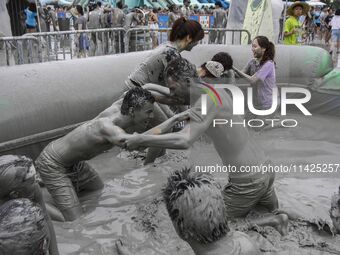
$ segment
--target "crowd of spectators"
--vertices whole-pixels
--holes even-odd
[[[328,6],[322,7],[324,8],[310,6],[306,3],[297,1],[288,8],[287,13],[287,18],[284,23],[284,27],[283,40],[284,44],[289,45],[312,44],[320,44],[328,50],[332,56],[335,63],[336,61],[340,43],[340,9],[336,10]]]

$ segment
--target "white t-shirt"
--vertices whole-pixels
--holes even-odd
[[[338,15],[337,15],[333,17],[330,23],[331,27],[332,25],[332,30],[339,29],[340,29],[340,16]]]

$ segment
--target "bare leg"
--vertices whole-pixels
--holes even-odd
[[[65,222],[65,219],[63,215],[59,209],[58,209],[54,206],[50,204],[46,203],[46,210],[51,219],[51,220],[56,221]]]

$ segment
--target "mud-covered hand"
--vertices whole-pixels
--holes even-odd
[[[117,251],[119,255],[132,255],[132,254],[128,249],[122,242],[120,239],[116,241],[115,244]]]
[[[141,141],[141,137],[140,134],[136,133],[132,134],[134,135],[131,135],[125,139],[124,146],[125,144],[125,149],[130,150],[128,151],[139,150],[143,150],[146,148],[142,145]]]
[[[202,118],[196,114],[190,109],[187,110],[173,116],[177,122],[185,121],[185,120],[202,121]]]

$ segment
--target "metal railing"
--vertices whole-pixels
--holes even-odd
[[[126,31],[122,28],[106,28],[104,29],[95,29],[79,30],[67,31],[53,32],[33,33],[29,34],[39,39],[42,43],[43,50],[42,48],[43,61],[47,61],[73,59],[79,51],[78,39],[81,34],[83,34],[88,44],[88,52],[89,56],[109,55],[111,54],[124,53],[124,39]]]
[[[41,55],[39,49],[40,49],[39,45],[40,43],[39,39],[33,36],[27,35],[26,36],[16,37],[0,37],[0,55],[4,57],[1,64],[5,65],[18,64],[24,64],[29,63],[42,62]]]
[[[151,29],[147,27],[139,27],[130,29],[118,28],[95,29],[67,31],[34,33],[19,37],[0,37],[0,51],[6,56],[6,65],[12,65],[10,59],[14,57],[14,64],[21,64],[63,60],[72,59],[76,56],[81,57],[79,53],[80,52],[79,41],[80,36],[85,44],[88,56],[108,55],[138,51],[150,50],[155,46],[154,39],[159,44],[167,42],[170,28]],[[205,36],[200,42],[200,44],[251,44],[251,38],[249,31],[241,29],[205,28]],[[2,43],[5,46],[1,48]]]

